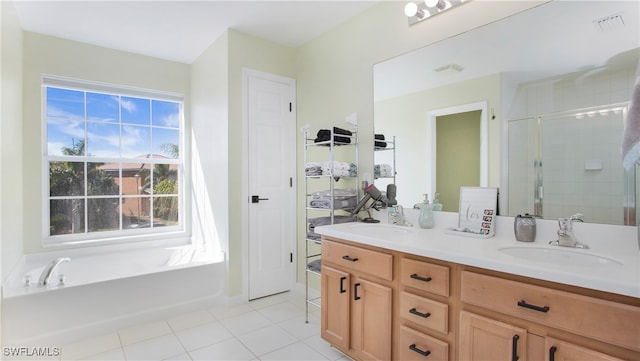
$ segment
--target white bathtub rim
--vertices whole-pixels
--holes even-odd
[[[154,242],[154,247],[145,247],[140,243],[122,250],[122,245],[116,245],[42,252],[23,255],[20,260],[14,267],[2,284],[2,299],[25,296],[103,282],[164,272],[218,263],[226,262],[226,255],[221,252],[192,245],[174,241],[172,242]],[[72,263],[75,258],[79,259],[100,256],[116,256],[120,253],[124,257],[138,253],[155,252],[166,252],[171,249],[175,253],[187,252],[195,256],[190,261],[171,265],[168,264],[145,270],[138,270],[124,273],[114,270],[113,274],[84,281],[68,280],[65,285],[54,285],[43,287],[37,287],[38,279],[32,275],[32,285],[28,287],[23,286],[24,275],[33,273],[34,269],[41,269],[50,261],[59,257],[70,257]]]

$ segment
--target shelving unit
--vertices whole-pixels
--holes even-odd
[[[331,133],[328,141],[318,141],[310,135],[308,129],[304,133],[305,194],[306,195],[305,218],[306,227],[305,242],[305,262],[306,266],[305,277],[306,317],[304,322],[308,322],[310,306],[321,307],[321,294],[311,295],[310,281],[311,277],[316,277],[320,282],[321,256],[321,242],[320,237],[311,231],[310,220],[315,221],[321,219],[321,224],[334,224],[338,218],[345,220],[344,216],[348,216],[351,209],[336,207],[336,193],[342,194],[346,193],[353,194],[353,206],[357,204],[358,196],[357,172],[358,146],[357,130],[349,129],[352,135],[336,134],[333,127],[327,131]],[[315,191],[323,194],[323,201],[326,207],[315,207],[310,205]],[[321,163],[322,172],[313,171],[308,173],[310,161],[317,167]],[[346,164],[354,165],[355,171],[350,171],[341,166],[338,170],[337,164],[344,166]],[[336,136],[348,139],[348,143],[334,141]]]
[[[394,135],[391,140],[379,140],[388,144],[386,147],[380,147],[374,146],[374,159],[375,165],[386,164],[390,164],[392,168],[392,176],[380,176],[376,175],[374,170],[374,180],[381,182],[376,182],[377,186],[382,190],[388,184],[395,184],[397,172],[396,171],[396,138]],[[383,156],[377,156],[379,155],[385,155]]]

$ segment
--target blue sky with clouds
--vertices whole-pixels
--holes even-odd
[[[180,104],[175,102],[148,99],[49,87],[46,92],[47,100],[47,146],[49,155],[63,155],[62,148],[72,148],[75,142],[86,139],[86,151],[90,156],[101,157],[121,157],[134,158],[150,154],[164,154],[161,148],[163,144],[179,144]]]

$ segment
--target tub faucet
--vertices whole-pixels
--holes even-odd
[[[558,240],[549,242],[549,244],[567,247],[587,249],[590,248],[585,244],[581,243],[577,241],[573,232],[573,221],[583,222],[583,215],[578,213],[568,218],[559,218],[559,229],[557,232],[558,236]]]
[[[69,262],[71,259],[67,257],[60,257],[51,261],[44,269],[40,276],[38,284],[38,287],[42,287],[47,285],[49,284],[49,280],[53,272],[59,264],[65,262]]]

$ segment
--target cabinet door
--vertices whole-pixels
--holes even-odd
[[[545,358],[546,361],[567,361],[578,360],[601,361],[623,361],[621,359],[610,356],[594,351],[566,342],[549,337],[547,337],[545,343],[547,354]]]
[[[350,316],[349,312],[350,296],[350,275],[345,272],[329,267],[323,265],[321,273],[321,292],[322,296],[321,301],[321,337],[326,341],[345,352],[349,350],[349,336]]]
[[[392,316],[392,289],[360,278],[355,278],[353,281],[352,313],[352,342],[351,346],[355,351],[358,359],[365,360],[391,360]]]
[[[459,351],[461,360],[471,360],[476,361],[480,360],[495,361],[495,360],[526,361],[526,330],[517,327],[463,311],[460,315],[460,338]]]

